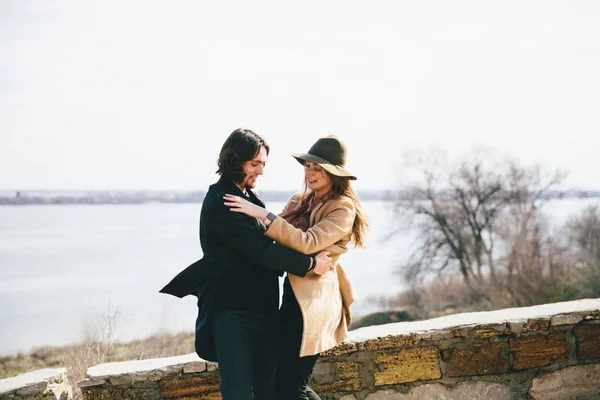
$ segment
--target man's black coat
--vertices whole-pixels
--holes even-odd
[[[217,362],[212,335],[212,321],[213,307],[224,272],[229,268],[265,268],[281,275],[286,271],[299,276],[304,276],[310,264],[310,258],[277,244],[264,235],[264,227],[257,220],[242,213],[232,212],[229,207],[225,206],[223,196],[229,194],[244,196],[240,189],[230,181],[222,179],[211,185],[203,201],[200,219],[199,233],[204,256],[186,268],[159,291],[181,298],[187,295],[196,295],[198,299],[198,317],[196,323],[196,352],[203,359]],[[249,200],[264,207],[264,204],[252,191],[248,190]],[[274,290],[279,290],[278,285]]]

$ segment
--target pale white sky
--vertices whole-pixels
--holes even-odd
[[[564,186],[600,190],[600,0],[478,1],[308,1],[292,3],[277,1],[57,1],[1,0],[0,11],[0,189],[204,189],[215,180],[216,160],[222,142],[233,129],[244,126],[266,137],[273,149],[259,189],[299,189],[303,171],[289,153],[306,151],[319,136],[337,133],[349,146],[348,166],[358,178],[357,189],[394,189],[402,184],[400,168],[402,151],[437,146],[458,157],[476,145],[490,146],[528,163],[540,162],[551,168],[561,167],[570,173]]]

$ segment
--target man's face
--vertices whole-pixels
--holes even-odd
[[[241,185],[243,188],[247,188],[251,189],[255,187],[258,176],[263,174],[263,171],[266,164],[267,158],[267,153],[266,149],[263,145],[260,150],[256,156],[251,160],[247,161],[243,163],[243,171],[246,175]]]

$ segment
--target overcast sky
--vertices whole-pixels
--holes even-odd
[[[216,160],[222,142],[233,129],[246,126],[268,139],[273,149],[259,189],[299,189],[303,171],[289,153],[306,151],[319,136],[335,133],[348,143],[348,167],[358,178],[357,189],[394,189],[402,184],[401,155],[407,149],[426,150],[434,146],[454,157],[465,156],[473,146],[484,145],[505,152],[527,164],[539,162],[550,168],[562,168],[570,174],[564,186],[600,190],[600,1],[583,0],[497,1],[305,1],[296,3],[276,1],[56,1],[0,0],[0,189],[204,189],[215,180]]]

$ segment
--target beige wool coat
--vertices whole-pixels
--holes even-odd
[[[348,328],[351,322],[350,306],[354,301],[354,287],[338,261],[341,254],[347,252],[347,246],[350,241],[356,211],[353,200],[340,196],[317,205],[310,215],[309,229],[305,232],[295,227],[281,217],[277,217],[270,225],[265,234],[270,238],[283,245],[303,254],[314,254],[322,250],[328,250],[333,261],[332,270],[321,276],[311,271],[304,277],[288,274],[290,283],[301,310],[303,319],[303,329],[300,357],[317,354],[333,347],[342,342],[348,336]],[[288,202],[284,211],[296,209],[300,204],[301,199],[300,194],[295,194]]]

